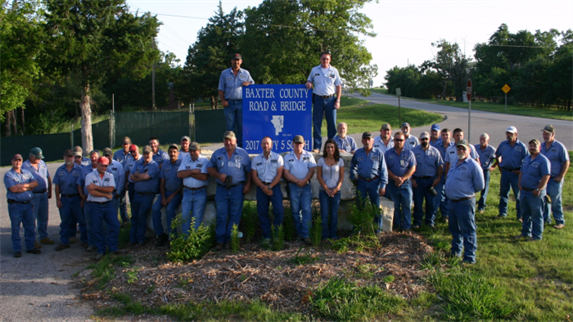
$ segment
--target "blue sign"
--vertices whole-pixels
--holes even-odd
[[[243,118],[243,147],[249,154],[258,154],[262,153],[260,142],[263,137],[268,136],[273,140],[273,151],[279,153],[291,151],[293,138],[297,135],[303,135],[306,144],[305,149],[310,150],[312,127],[312,90],[308,90],[304,85],[250,85],[243,87],[243,104],[242,108]]]

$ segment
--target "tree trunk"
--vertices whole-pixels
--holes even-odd
[[[211,102],[211,108],[214,110],[218,109],[217,108],[218,102],[215,96],[212,95],[210,100]]]
[[[21,128],[22,134],[23,136],[25,132],[25,115],[24,108],[22,108],[21,110],[22,126],[22,130]]]
[[[18,129],[17,124],[16,109],[15,109],[11,111],[13,122],[13,124],[14,134],[17,135]]]
[[[82,95],[80,105],[81,113],[82,139],[82,143],[84,155],[88,155],[93,149],[92,123],[91,117],[92,113],[90,103],[90,88],[89,83],[82,89]]]
[[[6,112],[6,118],[5,116],[6,122],[6,137],[11,137],[11,122],[12,120],[11,115],[11,111],[7,111],[9,112]]]

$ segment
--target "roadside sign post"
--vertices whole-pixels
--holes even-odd
[[[468,116],[468,135],[467,139],[469,143],[471,136],[471,107],[472,87],[472,81],[470,80],[467,81],[466,94],[469,103]]]
[[[505,111],[507,111],[507,93],[511,90],[510,86],[507,85],[509,84],[505,84],[502,88],[502,92],[503,90],[505,94]]]
[[[396,94],[398,97],[399,114],[399,124],[402,124],[401,117],[401,111],[400,100],[401,92],[401,88],[396,88]]]

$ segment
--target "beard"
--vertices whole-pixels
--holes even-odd
[[[75,163],[72,161],[67,161],[65,164],[68,166],[72,165]]]
[[[465,158],[465,154],[463,153],[457,153],[458,160],[459,159],[464,159]]]
[[[429,144],[427,141],[422,142],[421,144],[423,148],[427,148]]]

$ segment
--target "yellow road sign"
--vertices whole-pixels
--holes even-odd
[[[511,89],[506,83],[502,88],[502,90],[505,91],[503,92],[507,94]]]

